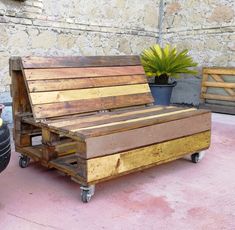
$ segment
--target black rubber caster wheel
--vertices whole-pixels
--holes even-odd
[[[90,196],[89,191],[85,190],[84,190],[80,193],[83,193],[81,195],[81,199],[83,203],[88,203],[91,199],[91,194]]]
[[[198,152],[191,155],[191,160],[193,163],[197,163],[201,161],[204,157],[205,155],[205,151],[200,151],[202,152]]]
[[[200,161],[200,157],[199,153],[195,153],[191,155],[191,159],[193,163],[198,163]]]
[[[21,168],[25,168],[29,165],[30,159],[28,156],[21,156],[19,160],[19,165]]]
[[[93,185],[94,186],[83,187],[82,185],[81,190],[81,199],[83,203],[88,203],[91,199],[94,194],[95,190],[95,186]]]

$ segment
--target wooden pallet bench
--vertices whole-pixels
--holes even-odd
[[[235,114],[235,68],[227,67],[228,68],[212,67],[204,67],[203,70],[203,75],[201,87],[201,101],[200,108],[204,108],[212,110],[214,112],[224,113],[231,114]]]
[[[49,168],[54,168],[65,174],[69,175],[73,180],[81,184],[81,197],[83,202],[88,202],[94,193],[94,185],[99,182],[183,157],[191,153],[193,162],[197,162],[200,157],[200,151],[207,149],[210,145],[211,115],[207,110],[199,110],[192,108],[182,108],[171,106],[165,107],[152,105],[153,99],[138,56],[107,56],[105,57],[34,57],[14,58],[10,59],[10,69],[12,80],[11,90],[13,99],[14,137],[16,151],[22,154],[19,164],[23,168],[27,166],[30,158]]]

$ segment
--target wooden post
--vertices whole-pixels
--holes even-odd
[[[13,135],[13,137],[16,142],[16,146],[23,147],[30,146],[31,144],[31,138],[30,136],[25,134],[23,135],[21,134],[21,130],[18,130],[15,128],[21,126],[21,118],[19,118],[19,115],[21,115],[25,113],[31,113],[31,109],[29,99],[27,93],[26,87],[24,81],[22,71],[21,72],[20,58],[16,57],[14,57],[10,59],[9,64],[9,68],[11,79],[11,87],[10,85],[12,100],[12,110],[14,122]]]
[[[59,134],[53,133],[49,131],[50,130],[46,128],[42,128],[42,142],[43,146],[42,151],[42,161],[46,162],[46,163],[51,160],[57,157],[58,153],[56,151],[56,147],[53,142],[59,141],[60,139]]]

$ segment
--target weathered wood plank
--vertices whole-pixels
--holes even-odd
[[[85,100],[73,101],[57,103],[53,103],[38,105],[33,106],[34,110],[34,115],[35,119],[39,119],[48,117],[55,117],[74,114],[90,112],[99,110],[119,108],[137,105],[147,104],[153,102],[152,94],[148,93],[143,93],[141,94],[136,94],[126,95],[115,97],[111,97],[91,99]]]
[[[78,167],[80,167],[76,164],[73,163],[76,163],[78,158],[77,158],[75,154],[71,154],[71,155],[58,158],[49,162],[49,166],[53,168],[55,168],[61,172],[62,172],[66,174],[71,176],[73,180],[80,184],[87,185],[87,184],[86,180],[82,177],[78,175]],[[85,171],[84,172],[85,174]]]
[[[203,94],[203,98],[207,99],[218,100],[231,101],[235,101],[235,96],[226,96],[217,94],[213,94],[205,93],[207,94]]]
[[[22,62],[23,68],[27,69],[36,68],[34,69],[45,68],[53,68],[74,67],[88,67],[109,66],[114,66],[141,65],[139,56],[130,55],[130,56],[124,55],[126,56],[83,56],[51,57],[26,57],[22,58]]]
[[[217,74],[221,75],[219,74],[226,75],[235,75],[235,68],[223,68],[211,67],[209,68],[203,68],[203,72],[206,74]]]
[[[108,67],[86,68],[68,68],[46,69],[24,69],[25,77],[26,75],[26,80],[30,81],[33,80],[39,80],[72,79],[82,78],[103,77],[117,76],[130,75],[143,75],[145,74],[142,66],[127,66],[123,67]]]
[[[76,90],[54,91],[45,93],[43,92],[32,93],[30,94],[33,105],[42,104],[54,103],[59,102],[68,102],[82,100],[101,98],[110,97],[116,97],[126,95],[138,94],[145,93],[149,93],[150,91],[148,84],[138,84],[134,85],[126,85],[122,86],[106,87],[100,88],[80,89]]]
[[[10,70],[11,80],[11,88],[12,104],[12,108],[14,123],[14,127],[16,127],[17,126],[15,117],[19,114],[26,113],[30,113],[32,112],[30,104],[28,95],[26,89],[22,73],[21,71],[15,71],[12,69]],[[16,133],[14,128],[13,130],[13,136],[15,140]],[[13,66],[10,67],[13,68]]]
[[[30,135],[28,134],[24,134],[16,130],[15,129],[14,134],[15,146],[20,147],[27,147],[32,145],[32,140]]]
[[[16,56],[14,56],[10,58],[9,61],[9,69],[10,75],[12,71],[20,71],[21,69],[21,58]]]
[[[101,77],[87,78],[67,79],[45,80],[40,80],[28,81],[29,91],[32,92],[38,92],[55,91],[66,90],[77,89],[94,88],[99,87],[114,86],[127,85],[140,84],[147,83],[147,78],[143,75],[135,75],[129,76],[131,75],[127,76]]]
[[[158,108],[158,107],[154,109],[145,109],[137,111],[131,113],[127,113],[119,114],[115,116],[115,112],[113,115],[106,116],[96,117],[93,115],[87,118],[79,119],[76,121],[67,122],[67,124],[62,126],[56,126],[57,128],[61,128],[68,131],[75,132],[80,130],[88,130],[93,129],[93,128],[90,127],[99,128],[104,128],[112,126],[112,127],[119,124],[126,124],[128,123],[131,129],[132,122],[133,123],[139,119],[143,120],[147,120],[157,116],[161,117],[161,114],[167,114],[171,112],[174,112],[182,110],[182,108],[173,107],[165,108]],[[52,126],[51,124],[50,127]]]
[[[125,131],[132,129],[135,129],[143,127],[157,124],[173,120],[177,120],[179,117],[182,118],[187,117],[190,115],[195,116],[206,112],[201,111],[197,112],[194,108],[183,111],[182,109],[178,109],[178,110],[172,112],[166,113],[163,112],[155,115],[150,116],[145,118],[144,116],[139,119],[133,119],[128,122],[118,122],[116,125],[115,123],[111,125],[107,124],[108,125],[101,125],[101,127],[97,127],[92,129],[86,128],[82,128],[78,130],[72,130],[69,132],[73,133],[77,134],[77,133],[81,134],[86,137],[96,137],[97,135],[101,136],[102,135],[107,135],[118,132]]]
[[[53,142],[61,140],[59,134],[54,133],[50,131],[50,130],[46,128],[42,128],[42,142],[43,146],[42,151],[42,161],[47,162],[52,159],[54,159],[58,157],[58,153],[56,152],[56,148],[54,144],[53,146]]]
[[[31,117],[24,117],[22,118],[22,122],[29,124],[34,125],[38,127],[41,127],[41,124],[40,123],[36,123],[34,117],[33,119],[33,115],[32,113]]]
[[[54,121],[46,121],[46,123],[49,127],[53,127],[60,128],[71,125],[81,124],[90,122],[103,121],[110,119],[114,119],[119,118],[127,119],[129,116],[136,115],[147,114],[145,113],[156,112],[162,110],[166,111],[172,108],[176,108],[173,106],[169,106],[165,107],[159,106],[151,106],[153,107],[134,108],[130,110],[126,109],[125,111],[117,111],[105,113],[101,113],[95,114],[91,116],[75,117],[70,117],[66,119],[62,119]]]
[[[201,92],[200,97],[202,102],[205,102],[205,99],[203,97],[203,93],[204,95],[207,91],[207,86],[206,88],[203,84],[203,82],[207,81],[208,77],[208,74],[207,74],[203,72],[202,80],[201,87]]]
[[[159,111],[158,113],[154,112],[152,112],[149,114],[147,114],[139,116],[130,117],[127,119],[119,119],[115,121],[115,119],[110,119],[109,121],[98,123],[93,123],[82,125],[83,127],[68,126],[63,128],[73,131],[72,132],[90,131],[89,130],[93,132],[95,130],[99,129],[99,131],[98,131],[101,135],[105,135],[104,134],[101,130],[104,128],[108,128],[108,127],[112,128],[119,127],[122,125],[128,124],[128,126],[132,127],[132,124],[144,122],[144,125],[148,125],[145,123],[147,122],[160,117],[183,113],[197,110],[194,108],[185,109],[177,108],[173,108],[166,111]]]
[[[39,119],[48,117],[55,117],[68,115],[82,113],[90,112],[99,110],[119,108],[131,106],[136,105],[140,105],[150,103],[153,101],[152,96],[150,93],[144,93],[142,94],[138,94],[128,95],[116,97],[111,97],[101,98],[86,100],[75,101],[56,103],[37,105],[34,106],[34,115],[35,119]]]
[[[209,87],[213,87],[218,88],[216,87],[221,88],[234,88],[235,90],[235,83],[223,82],[215,82],[205,81],[207,82],[203,82],[203,86]]]
[[[21,71],[13,71],[11,72],[12,84],[12,88],[11,86],[12,91],[13,103],[13,108],[14,114],[21,113],[30,113],[31,111],[29,100],[25,85],[22,73]]]
[[[16,151],[20,153],[24,154],[28,156],[35,161],[41,160],[42,152],[42,145],[38,145],[40,146],[33,146],[25,147],[21,147],[15,146]]]
[[[78,147],[78,144],[74,142],[70,142],[72,143],[60,144],[59,144],[55,146],[55,150],[58,154],[58,156],[64,156],[72,154],[75,154],[77,150],[77,148],[79,148],[80,151],[81,150],[80,148],[81,146],[81,145]],[[80,154],[84,152],[81,151],[80,152]]]
[[[164,163],[181,157],[187,154],[202,150],[208,148],[210,144],[210,131],[206,131],[201,133],[161,143],[120,153],[108,156],[91,159],[87,161],[87,181],[91,183],[92,182],[96,182],[100,180],[103,180],[117,176],[121,174],[135,170],[136,172],[139,168],[148,167]]]
[[[96,137],[91,137],[86,139],[87,149],[86,156],[83,155],[82,157],[87,158],[91,158],[115,153],[143,146],[161,142],[168,140],[201,132],[211,129],[211,120],[210,113],[206,113],[201,115],[190,117],[180,119],[162,123],[156,123],[148,126],[144,126],[137,128],[129,130],[120,131],[113,133],[107,135],[101,136],[96,133]],[[142,124],[137,123],[136,126],[140,126]]]

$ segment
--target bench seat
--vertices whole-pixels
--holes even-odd
[[[112,154],[130,149],[132,149],[181,137],[210,130],[210,114],[205,110],[198,110],[194,108],[183,108],[171,106],[166,107],[156,106],[150,106],[145,108],[130,109],[113,112],[107,112],[83,117],[79,117],[71,119],[66,119],[54,121],[49,121],[44,123],[51,130],[69,136],[74,139],[84,142],[86,147],[84,151],[79,151],[78,155],[82,158],[90,159],[90,158]]]

